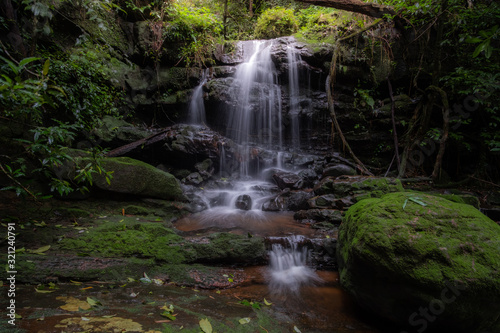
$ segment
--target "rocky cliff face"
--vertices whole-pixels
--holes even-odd
[[[62,4],[58,14],[54,17],[53,24],[58,41],[51,41],[69,53],[85,34],[96,41],[102,54],[101,62],[108,68],[109,82],[126,93],[126,105],[122,110],[126,120],[138,125],[163,127],[188,121],[189,104],[193,91],[201,82],[205,69],[180,67],[175,64],[173,55],[180,46],[165,43],[154,57],[150,55],[156,40],[152,23],[141,19],[140,15],[119,16],[111,12],[102,13],[98,21],[82,20],[73,5]],[[377,166],[386,166],[392,157],[391,116],[391,102],[386,98],[386,80],[392,69],[382,49],[369,48],[364,36],[349,44],[343,44],[339,52],[335,90],[335,110],[344,133],[356,153],[364,162]],[[299,42],[290,36],[273,40],[270,52],[281,97],[273,101],[281,108],[281,120],[278,126],[283,133],[285,147],[300,141],[300,148],[309,152],[322,153],[332,151],[332,144],[340,141],[333,135],[325,88],[334,49],[332,45],[316,45]],[[213,66],[209,68],[202,89],[202,96],[206,111],[206,125],[226,137],[227,122],[234,107],[233,84],[237,67],[248,59],[248,41],[217,46],[213,54]],[[405,119],[413,103],[407,96],[396,96],[396,118],[398,123]],[[299,79],[296,94],[292,97],[290,51],[294,54],[294,66]],[[263,101],[250,98],[250,103],[257,106]],[[271,89],[261,83],[254,89]],[[295,128],[299,128],[299,133],[292,134]],[[404,77],[404,72],[400,72],[397,77]]]

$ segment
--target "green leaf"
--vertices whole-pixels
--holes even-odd
[[[199,325],[203,332],[206,333],[212,333],[212,326],[207,318],[203,319],[202,318],[199,322]]]
[[[247,317],[239,319],[239,323],[242,325],[247,324],[251,321],[251,318]]]
[[[272,305],[272,303],[267,301],[264,297],[264,303],[267,307],[268,306]]]
[[[98,306],[103,304],[99,301],[90,297],[86,297],[88,298],[86,300],[88,304],[92,307]]]
[[[412,197],[408,198],[408,199],[422,206],[426,206],[428,205],[419,199],[421,198],[415,197]]]
[[[466,39],[465,42],[468,43],[478,43],[482,41],[482,39],[477,37],[470,37]]]
[[[43,246],[35,250],[28,250],[29,253],[39,254],[43,254],[41,253],[45,252],[50,249],[51,246],[49,245],[45,245],[47,246]]]
[[[56,290],[48,290],[35,288],[35,291],[38,293],[51,293],[55,291]]]
[[[407,204],[408,200],[409,199],[406,199],[402,207],[403,211],[404,210]]]
[[[22,67],[31,62],[39,60],[41,58],[33,57],[23,58],[19,63],[19,66]]]
[[[164,312],[160,314],[160,315],[169,319],[173,321],[176,320],[176,317],[173,315],[168,311],[164,311]]]

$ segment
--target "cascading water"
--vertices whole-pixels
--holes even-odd
[[[299,54],[293,50],[293,48],[287,44],[288,77],[289,85],[289,112],[288,112],[291,124],[290,129],[290,135],[293,148],[300,148],[300,124],[299,120],[300,112],[299,98],[300,94],[299,85],[299,80],[298,65],[301,59]]]
[[[307,262],[309,254],[307,247],[300,245],[305,241],[305,237],[300,235],[296,235],[289,237],[281,238],[279,242],[272,244],[272,248],[269,254],[270,260],[268,271],[269,289],[275,294],[289,294],[298,295],[301,287],[320,282],[321,280],[312,269],[307,266]]]
[[[199,85],[194,89],[192,94],[188,112],[189,116],[189,122],[192,124],[201,124],[206,123],[206,119],[204,103],[203,96],[203,85],[207,82],[208,74],[208,68],[202,71],[202,76]]]
[[[277,82],[277,72],[271,56],[272,41],[252,41],[244,43],[243,50],[251,55],[247,61],[239,65],[234,76],[234,82],[231,88],[234,99],[234,106],[230,112],[226,134],[240,146],[240,176],[247,176],[253,171],[250,167],[250,162],[253,157],[251,147],[256,145],[260,147],[282,149],[281,111],[281,90]]]
[[[224,144],[219,146],[219,159],[221,180],[217,186],[204,189],[201,193],[197,193],[206,209],[193,216],[189,223],[196,223],[200,229],[209,229],[240,230],[265,236],[288,235],[298,230],[291,214],[266,212],[262,210],[262,204],[274,197],[277,191],[276,185],[261,179],[259,173],[265,168],[284,168],[284,135],[282,120],[282,89],[278,83],[278,73],[271,56],[272,48],[277,45],[283,47],[275,41],[249,41],[240,43],[245,61],[237,66],[229,92],[232,98],[227,120],[226,134],[236,145],[238,149],[232,148],[239,165],[239,178],[231,177],[231,170],[226,169],[227,159]],[[301,287],[320,280],[315,272],[307,266],[308,250],[298,245],[305,236],[292,236],[285,239],[285,244],[273,244],[269,253],[270,263],[268,272],[270,289],[281,294],[287,293],[298,294]],[[299,117],[301,110],[300,103],[299,72],[300,56],[291,45],[287,44],[288,78],[288,90],[283,96],[290,96],[287,111],[291,125],[289,133],[292,150],[300,148],[300,138]],[[190,107],[191,123],[201,123],[205,121],[202,93],[202,86],[207,81],[206,71],[198,87],[194,90]],[[275,156],[259,166],[259,153],[264,149]],[[263,226],[270,224],[279,220],[280,226],[268,227],[268,231],[262,231]],[[304,234],[308,233],[303,227],[299,227]]]

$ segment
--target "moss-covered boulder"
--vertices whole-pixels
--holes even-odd
[[[151,133],[141,128],[136,127],[133,125],[121,119],[109,116],[105,116],[102,120],[102,124],[99,128],[94,131],[94,133],[98,139],[104,142],[108,145],[116,146],[121,145],[139,140],[147,137],[151,135]]]
[[[372,197],[379,197],[386,193],[402,191],[404,190],[399,179],[389,178],[383,178],[360,176],[328,177],[324,178],[315,186],[314,191],[317,195],[333,194],[337,197],[343,197],[352,196],[357,200]]]
[[[355,298],[359,303],[384,317],[409,327],[411,331],[423,331],[428,328],[451,332],[500,332],[500,227],[472,206],[453,202],[440,197],[419,193],[404,192],[387,194],[382,197],[363,200],[352,206],[347,212],[339,231],[338,257],[341,283]]]
[[[184,238],[161,222],[138,222],[135,217],[121,216],[109,216],[96,227],[88,229],[87,232],[63,239],[60,244],[60,249],[68,253],[76,253],[103,257],[128,258],[134,257],[154,260],[156,263],[176,265],[194,263],[222,263],[245,264],[259,262],[263,262],[267,254],[263,239],[259,237],[251,237],[227,233],[216,233],[205,236]]]
[[[113,158],[105,158],[101,163],[104,170],[113,172],[111,181],[108,183],[104,176],[98,176],[95,180],[95,185],[102,189],[114,192],[171,200],[185,200],[179,181],[172,175],[141,161],[126,157],[115,157]]]

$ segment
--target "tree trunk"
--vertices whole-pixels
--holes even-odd
[[[21,59],[27,56],[26,50],[24,46],[23,39],[17,22],[15,12],[11,0],[0,0],[0,10],[3,17],[4,17],[9,29],[9,31],[6,37],[8,41],[17,55],[17,59]]]
[[[225,0],[224,5],[223,25],[223,36],[225,40],[227,37],[227,19],[229,14],[228,13],[228,1],[230,0]]]
[[[386,15],[395,15],[396,13],[392,7],[382,5],[374,3],[366,3],[360,0],[299,0],[297,1],[309,4],[326,7],[330,7],[342,10],[358,13],[377,18],[382,18]]]

